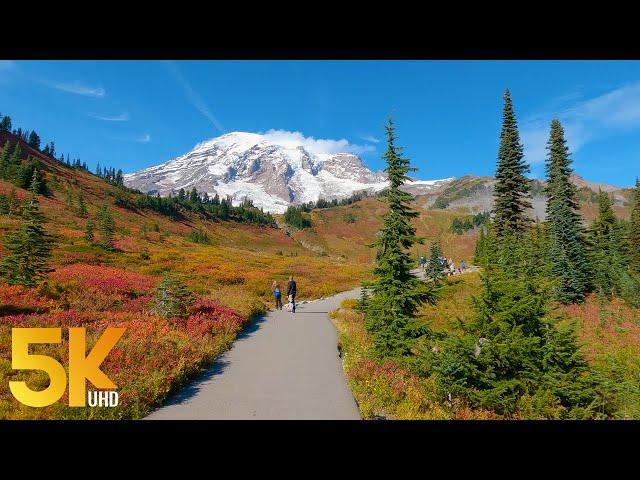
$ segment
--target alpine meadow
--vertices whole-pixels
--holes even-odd
[[[281,131],[226,132],[160,165],[124,171],[119,161],[89,169],[92,159],[70,158],[52,138],[45,144],[33,125],[19,125],[4,111],[0,118],[0,419],[141,419],[167,404],[204,373],[215,371],[214,379],[234,374],[224,355],[241,353],[265,331],[274,336],[286,328],[306,329],[304,322],[325,322],[337,337],[338,373],[350,389],[362,419],[432,420],[437,419],[640,419],[640,179],[628,171],[628,188],[585,181],[571,148],[573,125],[562,117],[544,119],[545,153],[543,178],[532,175],[515,91],[505,89],[493,127],[497,148],[490,166],[494,174],[418,180],[416,163],[405,154],[403,111],[386,120],[376,151],[383,169],[371,171],[364,160],[373,148],[331,142]],[[86,327],[88,353],[107,327],[126,327],[125,333],[99,368],[118,386],[119,407],[68,407],[68,394],[43,409],[23,405],[10,393],[7,382],[24,381],[31,390],[43,390],[50,385],[46,371],[16,369],[12,363],[12,328],[63,327],[62,343],[33,346],[32,353],[49,356],[66,366],[69,344],[68,327]],[[313,372],[305,344],[296,345],[295,337],[277,345],[301,356],[300,364],[281,367]],[[419,173],[432,178],[434,158]],[[303,395],[294,386],[282,395]],[[425,134],[423,142],[438,142],[439,138]],[[337,298],[328,311],[313,307],[327,304]],[[281,358],[265,354],[264,363]]]

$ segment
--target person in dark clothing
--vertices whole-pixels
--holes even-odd
[[[291,276],[290,275],[287,289],[287,293],[289,301],[292,305],[292,312],[295,313],[295,309],[296,307],[295,303],[296,289],[296,283],[293,279],[293,276]]]

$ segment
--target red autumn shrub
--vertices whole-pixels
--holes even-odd
[[[198,372],[228,346],[247,319],[234,310],[199,296],[188,317],[164,319],[147,308],[153,297],[150,293],[134,298],[127,298],[121,293],[135,286],[148,291],[152,290],[152,283],[148,277],[127,273],[115,282],[99,278],[99,274],[110,271],[104,267],[96,269],[84,266],[76,269],[60,269],[54,281],[71,283],[73,278],[85,288],[85,297],[112,295],[125,297],[119,308],[105,311],[92,310],[60,309],[42,313],[19,313],[3,316],[0,322],[0,358],[10,359],[10,328],[15,327],[87,327],[87,352],[108,327],[126,327],[125,333],[100,367],[117,385],[120,398],[119,409],[79,409],[66,407],[67,395],[53,406],[31,412],[38,417],[75,418],[112,418],[138,418],[145,415],[172,391]],[[65,362],[68,355],[67,334],[63,331],[63,343],[39,346],[38,351]],[[14,406],[7,411],[21,415],[17,403],[9,392],[0,391],[0,402],[5,401]],[[24,294],[18,289],[11,289],[13,295]],[[92,290],[102,286],[104,290]]]
[[[47,311],[55,306],[55,301],[48,298],[40,294],[38,290],[17,285],[8,285],[0,280],[0,316],[30,311],[37,312],[42,312]]]
[[[100,291],[109,294],[121,294],[137,296],[151,293],[157,282],[157,279],[151,276],[136,273],[112,267],[83,264],[66,265],[58,269],[49,276],[60,283],[75,283],[84,288],[95,291]]]

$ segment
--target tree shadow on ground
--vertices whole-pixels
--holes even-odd
[[[5,316],[13,315],[26,314],[40,313],[40,310],[35,308],[19,306],[8,304],[0,304],[0,317]]]

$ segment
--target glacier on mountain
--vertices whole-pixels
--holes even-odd
[[[234,204],[238,204],[246,198],[252,200],[255,206],[274,213],[283,213],[289,205],[317,201],[320,197],[328,200],[345,198],[359,191],[377,192],[387,187],[387,180],[384,173],[371,171],[356,154],[347,152],[335,153],[323,148],[322,141],[317,141],[312,147],[289,137],[284,141],[276,135],[241,132],[232,132],[198,144],[189,152],[159,165],[124,175],[125,185],[150,194],[175,195],[183,188],[188,193],[194,186],[198,192],[223,197],[230,196]],[[410,183],[427,188],[447,180],[437,181],[415,181]]]

